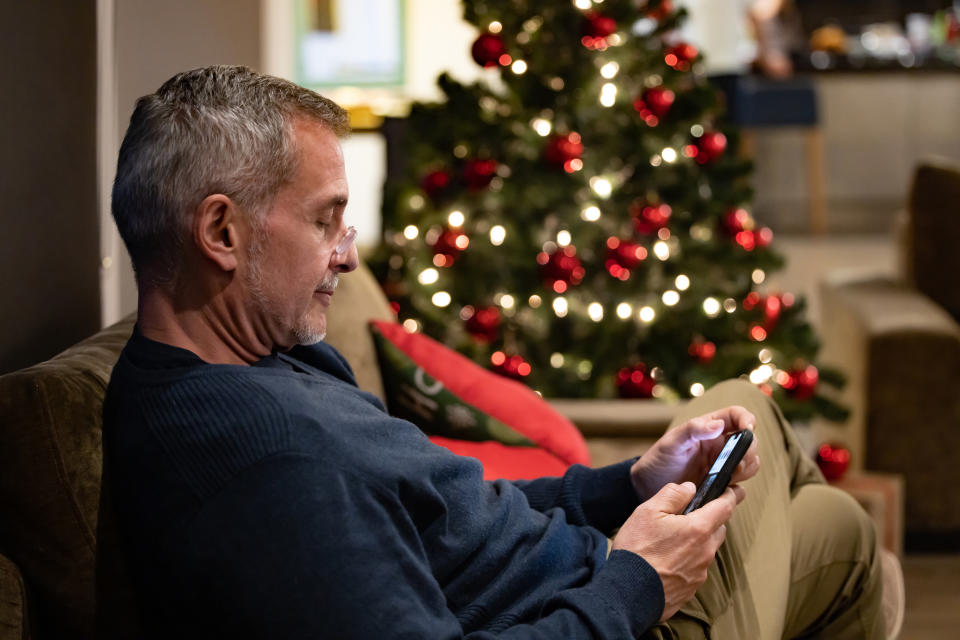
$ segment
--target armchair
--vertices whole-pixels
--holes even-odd
[[[941,160],[931,160],[918,166],[900,232],[901,273],[898,279],[851,273],[832,273],[821,285],[823,360],[845,371],[849,379],[843,399],[853,412],[845,428],[825,435],[843,442],[851,451],[853,468],[904,474],[905,480],[905,544],[908,549],[960,549],[960,494],[952,490],[958,477],[957,464],[960,457],[960,285],[957,281],[960,264],[960,167]]]

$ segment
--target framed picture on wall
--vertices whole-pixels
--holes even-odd
[[[357,87],[384,87],[399,86],[404,83],[404,40],[405,0],[296,0],[296,53],[297,77],[300,84],[313,88],[350,86]]]

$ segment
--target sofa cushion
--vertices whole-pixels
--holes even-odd
[[[583,437],[572,423],[553,409],[528,387],[484,369],[460,354],[420,333],[407,333],[400,324],[375,321],[370,324],[377,347],[388,407],[391,414],[411,420],[428,434],[458,440],[491,441],[515,447],[540,447],[566,464],[589,464],[589,455]]]
[[[377,357],[372,337],[367,328],[367,321],[372,320],[394,321],[395,315],[379,285],[367,267],[362,264],[355,272],[341,275],[331,306],[327,310],[327,342],[343,354],[352,367],[358,386],[384,400],[385,398],[377,363]]]
[[[0,547],[19,567],[31,589],[31,607],[38,637],[92,637],[94,610],[94,574],[95,536],[101,476],[101,407],[110,372],[133,328],[132,316],[43,363],[0,377],[0,510]]]

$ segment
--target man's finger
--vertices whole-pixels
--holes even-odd
[[[737,466],[731,479],[731,483],[741,482],[754,476],[759,469],[760,463],[757,439],[755,435],[753,441],[741,461]]]
[[[726,535],[726,525],[722,524],[713,532],[710,538],[713,549],[717,549],[721,546],[725,539]]]
[[[686,434],[689,439],[698,441],[711,439],[715,438],[721,434],[725,427],[725,423],[722,419],[712,418],[709,416],[702,416],[688,421]]]
[[[729,486],[729,490],[732,490],[736,499],[736,504],[741,503],[744,499],[746,494],[745,489],[741,486],[737,484],[733,484]]]
[[[709,502],[690,514],[690,517],[694,517],[704,521],[711,531],[715,529],[729,520],[738,502],[736,491],[729,487],[719,497]],[[744,491],[740,487],[739,491]]]
[[[650,500],[650,502],[655,502],[658,509],[666,513],[676,514],[680,513],[693,498],[696,492],[696,485],[691,482],[685,482],[681,484],[670,483],[661,488]]]
[[[752,413],[743,407],[738,405],[734,405],[720,410],[713,413],[710,417],[724,420],[726,424],[726,431],[735,432],[744,429],[753,430],[756,419]]]

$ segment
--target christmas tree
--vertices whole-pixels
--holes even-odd
[[[804,316],[804,300],[762,288],[768,273],[782,266],[782,259],[771,246],[772,232],[756,224],[750,212],[750,163],[736,157],[737,133],[723,124],[722,100],[703,74],[697,48],[675,38],[684,11],[675,11],[670,0],[467,0],[464,17],[480,30],[471,52],[478,65],[498,69],[498,82],[463,85],[444,73],[438,80],[446,101],[414,104],[405,128],[406,175],[387,181],[384,203],[384,242],[370,261],[407,330],[425,332],[493,370],[520,380],[547,397],[692,397],[726,378],[745,376],[773,396],[791,419],[807,419],[819,413],[838,420],[845,411],[820,392],[841,382],[837,373],[816,367],[817,338]]]

